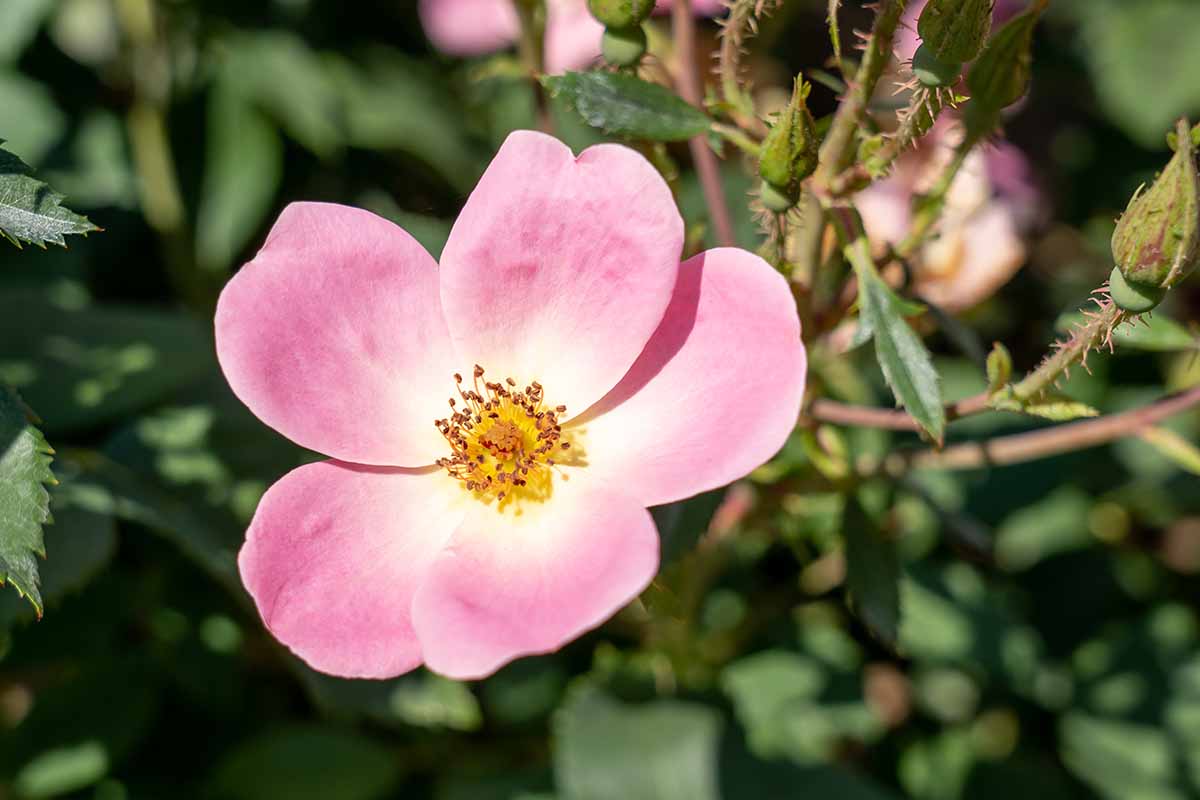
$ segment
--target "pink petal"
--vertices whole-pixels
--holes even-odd
[[[418,11],[425,33],[433,45],[444,53],[461,56],[475,56],[504,49],[518,40],[519,22],[512,0],[421,0]]]
[[[601,56],[601,39],[605,28],[590,13],[585,2],[581,0],[551,0],[547,5],[547,19],[545,37],[545,65],[547,73],[554,74],[585,68]]]
[[[285,208],[261,251],[230,280],[221,295],[216,314],[216,345],[221,366],[235,394],[265,423],[305,447],[348,461],[387,465],[416,466],[431,464],[446,448],[433,423],[445,414],[457,363],[440,310],[436,263],[410,235],[386,220],[362,210],[330,204],[296,203]]]
[[[658,564],[658,538],[650,514],[629,496],[589,479],[587,473],[573,470],[569,481],[556,480],[552,496],[543,504],[526,504],[519,514],[501,513],[478,503],[427,572],[413,602],[413,620],[427,667],[457,680],[482,678],[517,657],[553,651],[598,625],[639,594],[654,577]]]
[[[451,233],[441,260],[441,297],[452,338],[463,356],[483,366],[492,381],[511,377],[521,384],[539,380],[551,405],[566,404],[569,414],[579,414],[616,384],[632,364],[662,317],[674,286],[685,229],[666,183],[644,158],[627,147],[605,144],[589,148],[577,158],[558,140],[537,132],[517,131],[508,137],[468,200]]]
[[[794,303],[787,281],[760,258],[740,249],[724,248],[707,251],[683,263],[671,306],[638,362],[614,390],[572,426],[582,428],[581,439],[588,472],[632,494],[646,506],[670,502],[731,482],[768,460],[784,444],[796,422],[805,386],[806,356]]]
[[[257,508],[238,560],[243,581],[271,633],[314,669],[343,677],[385,678],[401,674],[421,664],[421,650],[410,620],[411,600],[420,580],[463,516],[460,505],[461,491],[445,473],[368,467],[329,461],[299,467],[270,487]]]
[[[941,237],[924,248],[916,282],[919,295],[950,313],[973,307],[990,297],[1012,278],[1025,262],[1026,251],[1013,210],[1007,204],[992,202],[976,212],[960,226],[944,232]]]

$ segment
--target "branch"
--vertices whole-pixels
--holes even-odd
[[[864,56],[849,92],[840,104],[820,151],[820,163],[815,177],[819,185],[826,186],[849,165],[854,153],[855,136],[861,124],[871,97],[892,54],[892,41],[907,0],[881,0],[872,32],[866,43]]]
[[[732,222],[726,202],[717,160],[704,135],[699,135],[689,140],[689,147],[701,184],[718,243],[723,246],[733,246],[735,242]],[[695,24],[690,0],[675,0],[672,9],[672,22],[675,50],[679,65],[677,87],[683,99],[694,106],[702,107],[702,99],[695,58]]]
[[[808,410],[807,415],[811,420],[846,426],[867,427],[898,431],[920,431],[921,427],[911,415],[901,410],[849,405],[826,399],[816,399]],[[951,421],[976,414],[987,410],[987,393],[981,393],[944,407],[947,421]]]
[[[1200,385],[1140,408],[1092,419],[984,441],[958,444],[940,451],[929,449],[909,454],[898,453],[888,457],[873,473],[881,472],[896,477],[914,469],[968,469],[1016,464],[1066,452],[1088,448],[1122,438],[1138,435],[1157,423],[1200,404]]]

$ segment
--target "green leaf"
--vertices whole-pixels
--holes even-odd
[[[1154,352],[1175,352],[1193,350],[1200,350],[1200,338],[1183,325],[1168,317],[1159,310],[1152,314],[1141,315],[1130,323],[1124,324],[1115,329],[1112,336],[1114,343],[1119,347],[1130,348]],[[1055,321],[1055,328],[1060,332],[1065,332],[1086,321],[1080,312],[1071,312],[1062,315]]]
[[[371,800],[390,796],[399,780],[401,763],[387,748],[361,735],[334,728],[314,726],[293,726],[267,732],[241,745],[217,766],[212,782],[216,795],[233,800]]]
[[[0,122],[0,137],[7,141],[7,147],[33,166],[40,166],[45,156],[59,141],[67,129],[68,119],[56,103],[50,89],[45,85],[18,72],[0,69],[0,108],[5,109]]]
[[[41,416],[46,431],[53,436],[63,431],[93,427],[158,401],[216,370],[209,334],[203,325],[183,314],[135,308],[91,305],[82,290],[71,284],[46,291],[14,290],[0,291],[0,379],[12,384]]]
[[[906,315],[913,313],[913,304],[898,298],[875,271],[873,265],[869,266],[860,259],[855,259],[859,285],[860,325],[865,326],[875,340],[876,356],[884,375],[896,398],[933,439],[940,442],[944,436],[945,416],[939,378],[928,349],[904,319]]]
[[[14,392],[0,385],[0,584],[7,582],[31,602],[40,617],[42,608],[37,556],[45,557],[42,526],[50,520],[48,485],[55,481],[50,465],[52,451],[42,434],[29,419],[27,409]]]
[[[1020,401],[1012,397],[1010,392],[1003,391],[989,399],[989,407],[998,410],[1015,412],[1059,422],[1098,416],[1100,412],[1094,407],[1057,392],[1046,392],[1030,400]]]
[[[272,206],[282,180],[283,166],[283,143],[275,128],[241,89],[241,76],[225,73],[217,80],[210,91],[208,102],[205,167],[196,222],[196,257],[201,268],[217,271],[227,270],[259,229]]]
[[[44,247],[47,242],[65,247],[64,235],[85,234],[99,229],[85,218],[60,205],[64,198],[43,182],[31,176],[28,166],[10,152],[0,149],[0,236],[20,247],[22,242]]]
[[[899,559],[894,542],[885,538],[883,533],[863,508],[857,496],[849,496],[847,500],[843,523],[846,565],[846,580],[854,608],[861,620],[885,643],[894,648],[898,638],[901,618],[900,586],[901,572]]]
[[[233,37],[227,42],[228,56],[224,69],[239,78],[243,90],[280,123],[291,137],[321,158],[330,157],[344,146],[345,139],[344,111],[338,88],[328,63],[301,38],[291,33],[272,32]]]
[[[996,341],[986,360],[986,369],[988,380],[988,395],[998,392],[1010,382],[1013,366],[1011,356],[1006,348],[1000,343]]]
[[[580,687],[556,715],[554,728],[556,784],[562,800],[717,800],[720,796],[715,765],[721,726],[720,717],[714,709],[691,703],[664,700],[634,707],[620,702],[591,687]]]
[[[679,558],[691,550],[707,530],[709,523],[725,495],[725,489],[711,491],[679,502],[653,508],[652,512],[661,541],[662,560],[665,565]]]
[[[1093,502],[1087,494],[1076,488],[1068,486],[1058,489],[1036,502],[1017,509],[1007,516],[997,530],[995,552],[998,565],[1005,570],[1016,571],[1027,569],[1052,556],[1086,547],[1094,542],[1088,528],[1088,518]]]
[[[1150,444],[1160,453],[1169,459],[1181,468],[1194,475],[1200,475],[1200,448],[1174,431],[1160,426],[1155,426],[1142,431],[1138,436],[1144,441]]]
[[[1073,16],[1079,25],[1078,50],[1092,73],[1097,101],[1108,117],[1144,147],[1162,147],[1163,135],[1180,115],[1200,107],[1200,83],[1183,78],[1200,73],[1200,50],[1194,46],[1200,34],[1200,5],[1190,0],[1071,0],[1066,3],[1056,2],[1059,11]]]
[[[44,529],[45,550],[49,556],[40,568],[40,591],[47,606],[85,585],[108,564],[115,552],[117,544],[115,519],[107,512],[90,510],[74,498],[75,488],[68,477],[51,491],[51,506],[54,510],[54,522]],[[13,593],[4,591],[0,596],[0,632],[16,621],[33,616],[28,606]]]
[[[545,76],[540,80],[553,97],[564,99],[592,126],[612,135],[655,141],[680,141],[705,133],[712,122],[705,113],[687,103],[665,87],[625,74],[594,71],[590,72],[568,72],[562,75]]]

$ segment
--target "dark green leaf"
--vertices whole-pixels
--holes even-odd
[[[10,152],[0,150],[0,236],[19,246],[24,242],[44,247],[47,242],[65,246],[65,235],[84,234],[99,229],[85,218],[60,205],[63,196],[29,174],[29,168]]]
[[[196,223],[196,255],[199,266],[211,270],[227,270],[259,229],[271,208],[282,178],[283,162],[283,143],[275,128],[242,90],[240,76],[225,74],[215,83],[209,95],[205,168]]]
[[[562,75],[542,77],[543,84],[551,94],[568,101],[590,125],[612,135],[655,141],[680,141],[705,133],[712,122],[705,113],[685,102],[667,88],[625,74],[594,71],[590,72],[569,72]]]
[[[873,270],[855,269],[859,279],[860,325],[866,326],[874,338],[877,358],[884,375],[896,398],[934,440],[941,441],[945,426],[945,416],[939,379],[928,350],[903,317],[912,311],[912,306],[899,298],[894,293]]]
[[[652,513],[659,532],[663,562],[668,563],[677,559],[692,549],[700,538],[707,530],[709,523],[725,495],[725,489],[707,492],[692,498],[652,509]]]
[[[857,614],[868,627],[887,644],[894,647],[898,639],[901,615],[900,590],[901,569],[895,544],[884,537],[883,533],[863,508],[857,496],[849,496],[847,500],[843,524],[846,564],[846,582]]]
[[[46,486],[55,480],[50,468],[52,451],[41,433],[30,421],[27,410],[15,393],[0,384],[0,584],[7,582],[31,602],[40,616],[42,608],[37,556],[45,557],[42,526],[49,521],[49,496]]]
[[[564,800],[718,800],[719,793],[715,762],[721,725],[719,716],[713,709],[690,703],[665,700],[635,707],[621,703],[590,687],[581,687],[557,714],[554,727],[556,784]]]
[[[179,313],[122,307],[91,305],[78,288],[62,287],[49,291],[8,290],[0,293],[0,378],[15,386],[44,421],[45,430],[53,436],[62,431],[93,427],[150,404],[216,370],[209,335],[202,324]]]
[[[217,766],[213,780],[213,788],[218,796],[234,800],[367,800],[389,796],[399,779],[400,761],[383,746],[363,736],[339,729],[314,726],[294,726],[268,732],[243,744]]]

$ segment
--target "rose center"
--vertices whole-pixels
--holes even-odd
[[[453,477],[463,482],[464,487],[484,500],[493,499],[502,502],[515,496],[544,497],[549,491],[551,470],[555,465],[554,456],[572,446],[564,440],[560,419],[566,410],[565,406],[551,407],[545,403],[543,387],[535,380],[521,389],[511,377],[500,383],[484,380],[484,368],[475,365],[472,384],[468,387],[459,373],[454,375],[458,397],[449,399],[450,416],[435,423],[449,445],[451,454],[436,462]]]

